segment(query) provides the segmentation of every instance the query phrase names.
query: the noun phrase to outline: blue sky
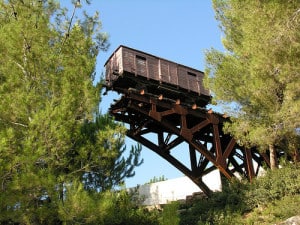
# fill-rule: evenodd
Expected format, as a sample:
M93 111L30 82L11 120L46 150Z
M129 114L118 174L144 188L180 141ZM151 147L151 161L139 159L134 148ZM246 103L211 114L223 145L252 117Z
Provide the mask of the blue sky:
M205 65L205 51L213 47L222 50L221 37L221 33L214 15L211 0L93 0L89 7L84 6L91 14L96 10L100 12L100 20L102 21L103 31L109 34L110 47L108 52L100 52L97 63L97 73L99 77L104 71L104 63L119 45L125 45L129 47L144 51L157 56L204 71ZM181 172L147 148L143 147L142 156L144 163L136 169L136 175L132 178L126 180L126 186L130 187L148 182L154 176L158 177L163 175L169 179L184 176ZM101 108L102 112L106 112L113 99L119 97L111 92L110 94L102 98ZM188 156L186 150L187 146L179 146L176 150L176 156L188 164ZM136 143L128 138L126 143L129 150L131 145Z

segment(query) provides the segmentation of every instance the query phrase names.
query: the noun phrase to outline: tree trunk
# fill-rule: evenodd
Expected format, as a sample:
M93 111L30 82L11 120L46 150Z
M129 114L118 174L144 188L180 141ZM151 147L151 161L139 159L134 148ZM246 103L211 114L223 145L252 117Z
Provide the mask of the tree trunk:
M296 163L300 162L300 153L298 149L296 149L298 148L294 149L293 157L293 161Z
M278 168L278 162L277 157L276 150L273 144L271 144L269 145L270 159L270 166L271 170L275 170L274 169Z

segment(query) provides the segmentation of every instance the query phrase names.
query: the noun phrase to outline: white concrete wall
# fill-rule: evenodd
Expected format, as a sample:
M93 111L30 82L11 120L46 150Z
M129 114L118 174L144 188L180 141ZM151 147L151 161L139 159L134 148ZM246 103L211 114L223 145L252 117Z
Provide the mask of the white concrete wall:
M184 176L184 177L177 178L159 182L150 184L141 185L139 188L139 194L145 198L144 205L149 205L147 206L154 205L165 204L171 201L177 200L186 199L186 196L191 195L196 192L202 192L200 188L193 182L189 178ZM204 183L213 191L217 191L221 190L221 181L220 172L217 170L215 170L203 177Z

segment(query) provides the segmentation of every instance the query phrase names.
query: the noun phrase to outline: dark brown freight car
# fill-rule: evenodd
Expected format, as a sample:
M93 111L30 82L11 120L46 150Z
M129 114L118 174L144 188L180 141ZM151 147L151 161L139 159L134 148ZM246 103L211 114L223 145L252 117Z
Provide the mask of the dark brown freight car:
M170 61L144 52L121 45L114 52L110 57L105 64L106 74L106 85L108 89L112 89L119 92L122 92L122 90L131 88L144 91L150 94L157 95L162 95L166 98L174 100L180 99L181 102L187 104L196 104L202 107L208 104L211 98L210 93L203 85L203 81L204 73L198 70L179 64Z

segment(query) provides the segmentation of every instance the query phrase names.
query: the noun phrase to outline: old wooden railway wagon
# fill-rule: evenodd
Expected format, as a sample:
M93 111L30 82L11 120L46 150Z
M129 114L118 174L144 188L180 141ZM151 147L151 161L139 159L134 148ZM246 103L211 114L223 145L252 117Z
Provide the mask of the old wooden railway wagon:
M114 52L105 64L106 74L106 84L108 89L112 89L121 93L129 88L155 95L174 100L179 100L184 104L195 104L202 107L208 104L211 98L208 90L204 88L203 83L204 74L200 71L162 58L134 49L120 45Z

